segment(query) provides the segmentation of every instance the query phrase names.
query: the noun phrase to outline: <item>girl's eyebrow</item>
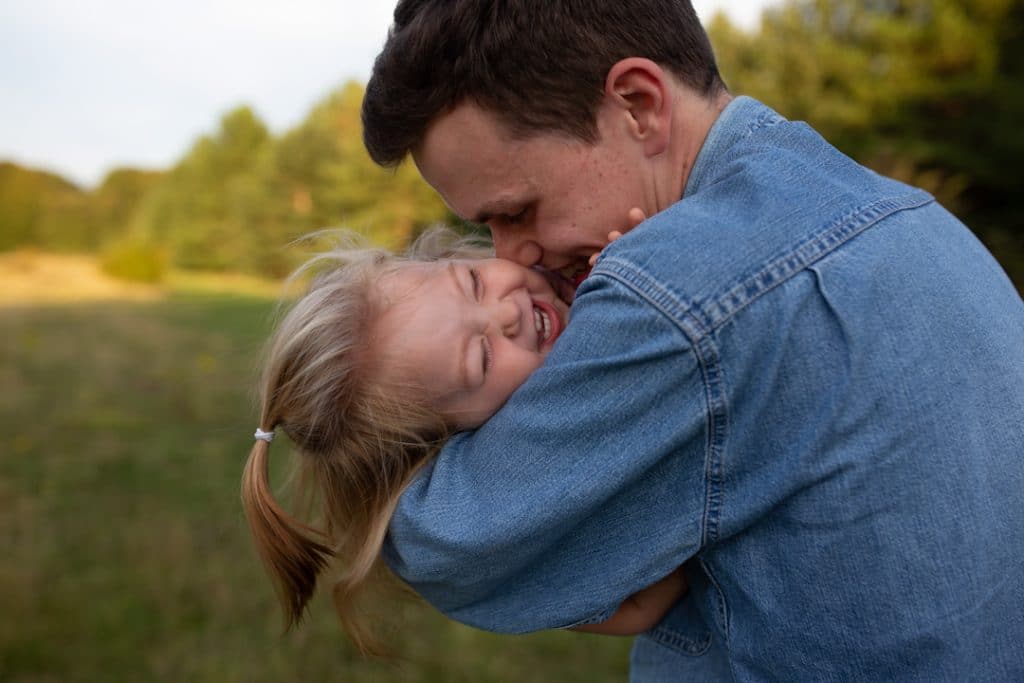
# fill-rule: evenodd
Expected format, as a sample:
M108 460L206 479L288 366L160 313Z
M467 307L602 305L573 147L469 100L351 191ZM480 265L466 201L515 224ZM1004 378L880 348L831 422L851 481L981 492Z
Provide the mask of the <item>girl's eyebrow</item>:
M453 282L455 289L468 299L470 298L462 281L459 277L457 268L454 262L449 262L447 266L447 270Z

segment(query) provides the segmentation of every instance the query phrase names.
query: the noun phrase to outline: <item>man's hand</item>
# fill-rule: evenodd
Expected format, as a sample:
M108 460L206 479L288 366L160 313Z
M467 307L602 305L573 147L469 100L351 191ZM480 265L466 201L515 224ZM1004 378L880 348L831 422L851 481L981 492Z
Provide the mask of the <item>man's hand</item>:
M665 578L627 598L610 618L603 622L578 626L571 629L576 631L606 635L636 635L652 628L663 619L669 610L688 590L688 584L681 567Z

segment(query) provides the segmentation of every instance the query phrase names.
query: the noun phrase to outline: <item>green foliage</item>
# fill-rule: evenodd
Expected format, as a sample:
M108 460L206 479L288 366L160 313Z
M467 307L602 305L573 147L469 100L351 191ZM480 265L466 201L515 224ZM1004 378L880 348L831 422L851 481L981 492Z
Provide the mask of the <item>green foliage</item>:
M239 185L244 184L246 176L270 147L272 140L266 127L249 108L243 107L225 114L215 135L202 137L144 200L132 231L143 239L166 246L174 264L186 268L217 270L230 270L237 264L236 241L245 241L244 226L239 224L234 209Z
M434 192L420 177L413 164L406 162L393 171L382 169L372 162L363 146L360 113L363 89L355 84L349 84L329 102L329 111L320 112L320 116L329 115L333 126L337 149L336 160L325 168L323 201L341 213L342 224L373 235L378 242L396 247L406 244L418 229L447 218L446 208ZM311 122L317 117L318 112L314 112Z
M392 173L374 165L362 146L359 114L363 88L352 82L314 107L303 123L274 140L249 108L242 108L225 116L216 135L202 138L150 194L135 217L131 229L148 240L166 246L172 263L177 267L214 270L238 270L279 277L292 269L300 256L288 247L297 238L324 228L344 226L361 231L378 243L401 247L424 225L443 220L447 214L442 203L409 164Z
M116 278L133 282L156 283L163 281L167 268L167 260L165 252L160 248L131 237L127 237L108 246L101 255L101 267L104 272Z
M1016 200L1021 184L1015 167L1024 153L1024 27L1024 4L1017 0L790 0L765 12L760 30L750 35L737 30L721 15L709 27L723 74L732 91L757 96L791 119L806 120L847 154L878 171L926 189L962 218L987 242L1020 285L1024 284L1024 250L1020 250L1024 222Z
M724 77L733 92L754 95L794 120L806 120L846 153L878 171L926 189L966 221L990 247L1021 287L1024 282L1024 213L1015 200L1022 186L1014 169L1024 154L1024 4L1020 0L785 0L766 11L758 31L740 32L721 14L711 22L710 31ZM315 106L301 125L274 137L251 109L243 107L226 114L214 132L199 139L171 170L162 174L120 169L88 193L53 175L0 163L0 251L21 245L94 251L114 243L145 244L164 251L170 266L282 276L302 257L288 245L305 234L336 226L352 227L384 245L401 246L429 224L444 221L472 230L453 217L409 163L389 172L374 166L362 146L359 112L363 87L349 82Z
M246 251L238 260L257 272L274 275L283 274L296 264L284 248L298 237L326 228L345 227L362 232L378 243L393 246L403 246L417 230L428 224L444 220L446 208L409 163L394 173L374 165L362 146L359 114L363 90L361 86L351 83L316 105L304 122L281 137L238 189L236 208L249 240Z
M112 170L91 194L90 201L93 223L95 227L94 243L102 247L110 242L124 239L126 230L144 197L163 180L164 176L162 172L125 168Z
M31 246L64 249L79 247L85 242L91 222L87 214L83 194L76 186L54 174L23 168L11 163L0 162L0 250L9 250L19 246Z
M91 192L83 191L57 175L20 167L11 163L0 163L0 250L29 246L59 251L80 251L93 252L124 234L126 225L146 192L159 181L161 173L129 169L119 169L111 172L99 187Z

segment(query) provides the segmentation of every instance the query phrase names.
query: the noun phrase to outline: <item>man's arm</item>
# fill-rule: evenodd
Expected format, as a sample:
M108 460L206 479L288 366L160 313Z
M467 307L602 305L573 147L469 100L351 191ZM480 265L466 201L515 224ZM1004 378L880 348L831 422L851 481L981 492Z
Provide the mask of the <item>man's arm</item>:
M545 363L490 421L474 433L455 436L406 488L392 520L383 555L393 571L442 612L459 621L488 630L513 633L575 626L609 619L628 596L664 578L699 550L703 532L706 488L707 398L700 362L681 327L672 301L655 298L657 285L624 263L620 273L609 267L609 252L580 290L569 325ZM611 247L631 241L623 237Z

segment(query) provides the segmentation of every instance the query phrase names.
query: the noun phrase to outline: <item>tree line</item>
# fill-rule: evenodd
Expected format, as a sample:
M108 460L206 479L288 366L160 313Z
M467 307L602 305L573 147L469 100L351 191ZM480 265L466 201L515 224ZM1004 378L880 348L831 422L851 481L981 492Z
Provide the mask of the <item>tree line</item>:
M723 75L732 92L756 96L792 120L805 120L848 155L882 173L927 189L969 225L996 255L1020 287L1024 287L1024 211L1014 200L1022 187L1016 167L1024 154L1024 0L790 0L766 11L757 31L743 32L720 13L708 28ZM24 246L101 253L109 270L125 277L157 280L165 267L246 272L278 277L292 269L298 256L287 246L298 237L325 227L344 226L360 230L379 243L399 247L430 223L455 220L410 163L390 172L375 167L362 148L359 112L363 86L351 82L319 102L299 126L276 137L247 106L225 114L215 131L198 139L173 167L164 171L114 170L94 189L84 190L52 174L0 162L0 251Z

